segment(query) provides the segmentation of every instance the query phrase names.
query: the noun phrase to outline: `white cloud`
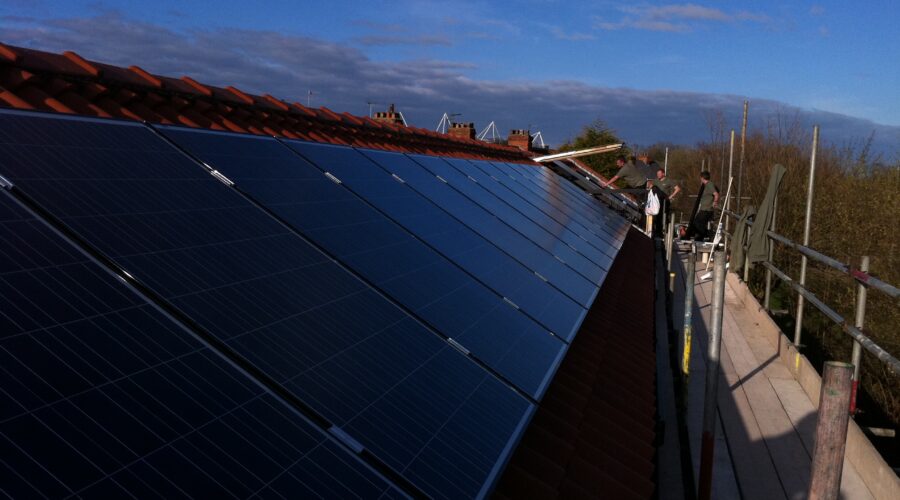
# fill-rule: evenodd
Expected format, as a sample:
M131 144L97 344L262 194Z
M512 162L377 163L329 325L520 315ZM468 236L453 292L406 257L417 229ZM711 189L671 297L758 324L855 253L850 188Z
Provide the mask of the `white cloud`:
M441 34L424 34L420 32L415 32L404 25L392 23L381 23L368 20L354 20L352 24L363 28L371 33L353 38L353 42L366 46L397 46L401 45L424 46L451 46L452 42L449 37Z
M556 39L572 41L583 41L594 40L598 37L591 33L567 31L558 26L550 26L549 31Z
M594 27L603 30L639 29L648 31L671 32L679 33L692 31L703 24L716 23L757 22L769 22L768 16L747 11L727 12L717 8L708 7L690 3L684 4L670 4L658 6L640 5L636 6L630 5L620 6L615 9L623 14L617 20L608 20L604 18L595 17Z
M443 112L464 113L465 119L481 126L495 120L502 131L533 124L552 145L576 134L582 126L600 117L616 129L627 142L647 144L659 141L690 143L709 138L703 114L711 110L724 110L730 123L739 124L742 96L702 93L606 88L571 80L538 82L478 80L465 75L470 63L424 59L384 62L372 60L360 48L324 40L265 31L227 29L176 31L164 26L130 20L114 13L92 17L43 20L0 18L0 27L5 43L57 52L72 50L89 59L123 66L138 65L149 71L176 77L186 74L201 82L221 86L232 85L252 93L268 93L285 99L305 101L307 89L313 90L313 105L359 114L368 113L367 101L395 102L414 125L432 128ZM869 121L833 113L806 110L801 113L807 122L818 122L829 139L838 142L866 136L877 129L876 147L895 152L900 138L900 127L880 126ZM751 116L759 127L767 118L783 111L800 112L797 108L769 100L753 99Z
M619 7L621 11L640 17L644 17L652 19L669 19L676 18L700 20L726 21L730 20L730 16L718 9L701 6L694 4L672 4L660 6L646 6L642 7L632 6Z
M433 46L437 45L444 46L448 46L452 45L451 40L447 37L439 35L367 35L354 38L354 41L360 44L368 46L412 45L417 46Z

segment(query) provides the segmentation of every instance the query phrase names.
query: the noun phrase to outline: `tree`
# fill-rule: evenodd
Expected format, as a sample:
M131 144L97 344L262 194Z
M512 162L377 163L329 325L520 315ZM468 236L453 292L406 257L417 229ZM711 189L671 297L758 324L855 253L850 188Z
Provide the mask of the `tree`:
M563 144L558 150L561 152L578 150L624 142L616 134L614 130L609 128L602 120L598 119L584 127L579 135ZM612 177L617 170L615 160L618 155L630 155L630 149L624 148L619 151L588 156L580 158L582 162L599 174L608 178Z

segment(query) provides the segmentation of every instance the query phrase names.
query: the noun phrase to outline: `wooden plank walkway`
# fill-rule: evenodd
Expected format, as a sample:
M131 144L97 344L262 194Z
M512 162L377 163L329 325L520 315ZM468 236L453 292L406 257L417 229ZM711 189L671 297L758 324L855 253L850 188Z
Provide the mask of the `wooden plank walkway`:
M778 348L761 330L756 311L751 310L737 297L734 286L739 286L732 273L726 285L718 402L719 416L713 476L713 497L774 500L805 498L808 487L816 417L816 407L779 357ZM705 375L705 358L710 321L711 279L700 283L700 278L705 272L705 264L698 262L694 284L693 337L691 352L691 373L688 390L687 417L695 481L698 476ZM868 499L873 498L851 463L845 461L841 493L842 499ZM672 266L677 275L673 308L674 328L681 332L685 284L683 261L675 261Z

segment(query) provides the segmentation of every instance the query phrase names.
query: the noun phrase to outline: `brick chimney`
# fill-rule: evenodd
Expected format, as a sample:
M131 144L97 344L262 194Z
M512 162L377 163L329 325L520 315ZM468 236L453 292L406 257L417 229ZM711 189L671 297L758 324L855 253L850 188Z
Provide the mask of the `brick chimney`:
M399 113L395 111L395 105L391 104L387 112L376 112L373 119L378 122L388 123L400 126L404 125L403 119Z
M448 131L448 135L455 137L470 139L475 139L476 135L475 127L473 121L468 123L452 123L450 128Z
M517 147L524 151L532 151L532 138L529 130L519 129L512 129L508 138L508 145Z

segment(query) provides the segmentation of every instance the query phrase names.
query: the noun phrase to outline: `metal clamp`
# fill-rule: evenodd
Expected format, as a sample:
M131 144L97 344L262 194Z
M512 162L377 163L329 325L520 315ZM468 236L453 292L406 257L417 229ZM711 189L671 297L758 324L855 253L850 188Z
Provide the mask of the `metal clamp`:
M228 178L217 170L211 170L210 173L212 176L224 184L230 187L234 186L236 184Z
M447 342L456 349L465 355L470 355L470 351L464 347L457 341L455 339L447 337Z
M364 446L338 426L333 426L328 429L328 432L356 453L359 454L365 450Z

